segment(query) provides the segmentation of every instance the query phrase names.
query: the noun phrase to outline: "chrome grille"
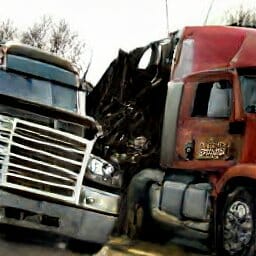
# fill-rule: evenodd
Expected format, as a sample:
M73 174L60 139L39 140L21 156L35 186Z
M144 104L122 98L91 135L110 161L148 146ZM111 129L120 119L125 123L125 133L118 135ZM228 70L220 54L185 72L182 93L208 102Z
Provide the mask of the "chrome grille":
M86 166L93 142L77 136L51 128L29 122L14 118L0 116L0 161L2 165L2 170L1 185L4 186L55 198L71 202L78 204L82 182L84 175Z

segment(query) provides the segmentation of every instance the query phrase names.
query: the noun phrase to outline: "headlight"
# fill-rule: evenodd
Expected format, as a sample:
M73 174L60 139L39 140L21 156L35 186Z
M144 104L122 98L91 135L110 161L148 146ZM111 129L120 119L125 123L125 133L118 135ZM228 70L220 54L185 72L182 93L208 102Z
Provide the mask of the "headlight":
M100 158L93 155L91 155L91 156L88 163L87 170L91 172L93 174L101 176L110 176L114 171L114 167L110 164L104 160Z
M115 172L115 170L114 166L109 163L101 158L91 154L90 158L88 162L86 174L86 177L96 182L110 186L116 187L120 187L121 185L121 176L120 172Z

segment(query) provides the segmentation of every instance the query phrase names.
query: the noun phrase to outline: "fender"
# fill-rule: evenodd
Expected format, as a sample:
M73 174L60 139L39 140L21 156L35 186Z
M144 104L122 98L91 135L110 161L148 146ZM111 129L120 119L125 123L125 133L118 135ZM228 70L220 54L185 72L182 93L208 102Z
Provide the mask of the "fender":
M147 189L149 184L152 183L161 183L164 177L164 172L160 170L156 169L144 169L135 175L131 181L131 182L128 189L127 196L127 209L125 219L125 229L127 229L127 225L134 222L134 214L136 211L136 207L144 201L145 203L145 198L147 194Z
M133 211L136 204L142 200L144 199L146 193L147 185L150 183L157 183L162 182L162 181L164 177L164 172L160 170L156 169L144 169L135 175L131 181L130 185L129 185L127 198L128 204L128 212L129 210Z
M219 194L227 183L227 182L233 178L238 177L248 178L252 179L256 181L256 165L254 164L239 164L235 166L228 169L217 183L215 188L216 190L217 195Z

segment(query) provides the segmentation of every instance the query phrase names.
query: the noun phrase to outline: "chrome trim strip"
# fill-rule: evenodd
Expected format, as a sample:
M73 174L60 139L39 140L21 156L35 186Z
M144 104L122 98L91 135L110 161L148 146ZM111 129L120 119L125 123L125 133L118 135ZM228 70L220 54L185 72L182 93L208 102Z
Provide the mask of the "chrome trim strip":
M75 177L79 176L78 175L78 174L69 170L65 168L54 165L51 165L44 162L33 159L26 157L22 156L12 153L10 153L10 156L12 156L25 160L41 165L51 168L64 172L67 174L71 175ZM1 160L0 163L2 163L4 166L5 162L4 164Z
M168 88L166 100L165 112L164 117L162 137L161 148L161 166L165 168L170 167L171 164L174 158L176 145L177 120L178 120L180 105L183 89L183 82L169 82L168 84Z
M89 187L83 187L83 201L81 202L81 206L88 209L95 210L102 212L113 214L118 214L119 212L120 196L112 193L107 192L93 188Z

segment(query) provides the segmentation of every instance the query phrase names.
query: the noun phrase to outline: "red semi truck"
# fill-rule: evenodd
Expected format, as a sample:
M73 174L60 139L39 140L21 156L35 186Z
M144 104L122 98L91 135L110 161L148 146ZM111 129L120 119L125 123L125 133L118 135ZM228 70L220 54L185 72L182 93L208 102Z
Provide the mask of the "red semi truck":
M88 112L102 124L103 134L97 153L116 163L124 171L124 195L121 206L121 216L126 215L126 232L131 235L141 235L169 239L174 236L196 242L220 255L254 255L255 234L256 190L256 151L254 147L256 140L256 29L221 26L203 26L201 27L187 27L180 31L171 35L168 43L166 40L155 42L144 48L139 48L128 54L121 52L89 97L87 102ZM140 61L147 50L151 50L151 57L146 68L140 68ZM96 107L92 102L101 102Z
M216 251L218 255L254 255L255 234L256 154L254 148L256 136L256 55L255 48L256 30L246 28L211 26L205 27L186 27L182 32L173 57L170 81L168 85L162 131L161 151L159 168L142 170L133 179L130 185L130 192L133 203L130 202L130 210L135 212L131 227L141 222L140 195L133 192L140 190L147 194L148 204L143 203L145 217L163 225L165 230L191 240L196 240Z

